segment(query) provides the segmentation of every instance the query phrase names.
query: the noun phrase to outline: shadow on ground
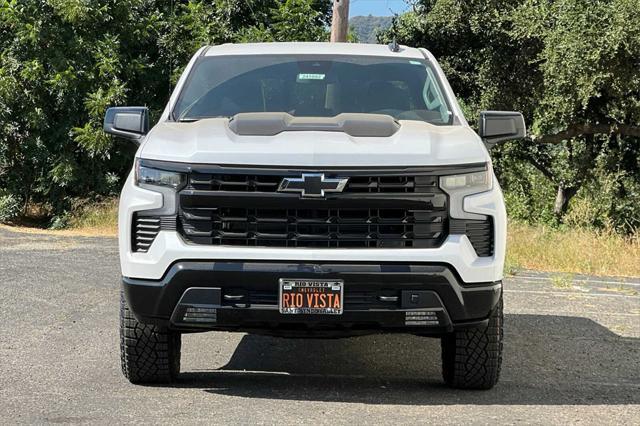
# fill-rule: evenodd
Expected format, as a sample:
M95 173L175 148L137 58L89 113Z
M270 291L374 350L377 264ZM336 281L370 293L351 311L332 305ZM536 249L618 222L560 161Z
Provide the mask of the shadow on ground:
M500 385L490 391L455 391L444 387L440 377L440 349L438 340L406 335L380 335L338 340L288 339L249 335L243 337L227 365L217 370L185 372L175 387L202 388L208 393L256 398L386 404L438 405L445 404L513 404L517 405L602 404L640 404L640 380L639 339L621 337L589 319L576 317L525 315L507 315L503 371Z

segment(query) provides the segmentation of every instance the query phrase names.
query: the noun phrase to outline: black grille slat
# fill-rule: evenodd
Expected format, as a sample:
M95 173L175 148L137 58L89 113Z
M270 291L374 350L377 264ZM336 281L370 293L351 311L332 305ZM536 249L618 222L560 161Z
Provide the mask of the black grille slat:
M158 217L150 217L140 216L136 214L134 217L132 229L132 247L133 251L143 253L147 252L159 232L161 228L161 219Z
M177 229L177 216L145 216L144 214L136 213L133 215L132 230L132 251L142 253L146 253L161 230L174 231Z
M192 189L203 190L223 191L260 192L275 192L281 179L279 176L260 175L226 174L213 174L191 173L189 181L189 185Z
M276 218L270 217L263 217L250 213L245 216L220 214L213 212L213 214L196 218L192 215L188 213L189 209L183 209L184 219L190 222L221 223L244 223L267 224L287 224L310 225L384 225L392 226L395 225L428 225L437 224L441 227L443 222L443 218L442 214L433 214L428 217L417 215L423 212L417 211L416 215L411 214L397 219L380 217L375 215L368 215L361 218L343 218L335 216L331 216L317 219L311 218L297 217L294 215L287 215L287 217Z
M194 190L221 191L248 192L276 192L282 179L286 175L259 175L237 174L210 174L193 172L190 176L187 188ZM402 175L400 176L351 176L348 183L343 192L348 193L416 193L439 192L437 176L424 176ZM299 175L292 174L287 177L299 177ZM336 177L328 173L326 177Z
M493 255L494 251L494 240L493 223L492 219L488 217L487 219L481 220L451 219L450 224L450 234L465 234L468 238L477 254L480 257L488 257Z
M357 177L351 178L346 189L347 192L394 192L392 193L414 192L415 188L415 177L401 176L399 177Z

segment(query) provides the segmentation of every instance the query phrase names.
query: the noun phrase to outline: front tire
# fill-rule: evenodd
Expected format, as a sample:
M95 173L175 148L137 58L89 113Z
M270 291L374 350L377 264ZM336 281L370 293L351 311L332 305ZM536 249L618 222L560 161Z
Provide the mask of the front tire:
M501 295L498 304L491 315L487 327L456 331L441 339L443 377L446 384L454 388L465 389L490 389L498 383L501 368L503 344L503 300Z
M158 383L170 383L179 375L180 363L181 335L152 325L139 322L135 317L127 305L123 292L120 293L120 342L121 364L123 374L133 384Z

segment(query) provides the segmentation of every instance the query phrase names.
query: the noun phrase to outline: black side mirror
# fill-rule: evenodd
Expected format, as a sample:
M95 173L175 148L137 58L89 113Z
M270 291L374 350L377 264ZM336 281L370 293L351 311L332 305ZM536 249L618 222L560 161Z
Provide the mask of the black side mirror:
M525 138L526 134L526 128L524 119L522 114L518 112L506 111L483 111L480 113L479 126L479 134L487 146L490 148L501 142L509 140Z
M107 133L137 142L143 136L149 131L149 112L147 107L112 107L107 110L105 116L103 129Z

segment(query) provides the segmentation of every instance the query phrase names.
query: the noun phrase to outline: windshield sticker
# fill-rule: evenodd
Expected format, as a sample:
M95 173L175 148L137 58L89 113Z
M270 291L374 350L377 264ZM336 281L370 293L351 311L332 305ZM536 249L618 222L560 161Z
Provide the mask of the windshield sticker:
M297 75L297 79L298 81L309 80L324 80L325 76L325 74L304 73L302 73Z
M410 62L409 60L410 64L415 65L421 65L423 64L419 61L415 61L411 60Z

